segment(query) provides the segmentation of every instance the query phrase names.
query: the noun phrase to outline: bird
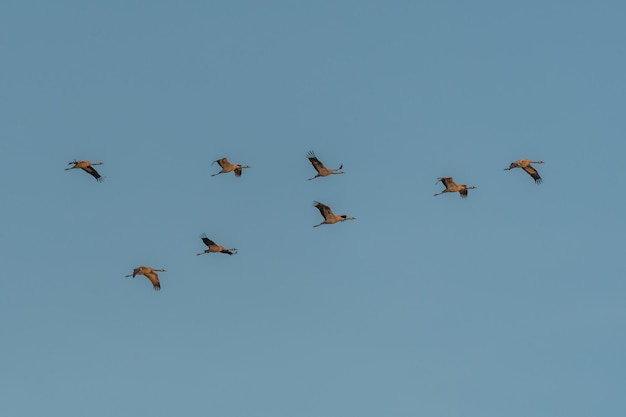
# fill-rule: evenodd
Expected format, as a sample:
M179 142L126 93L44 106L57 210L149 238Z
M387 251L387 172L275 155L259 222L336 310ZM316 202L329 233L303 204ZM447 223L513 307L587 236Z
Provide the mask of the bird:
M468 186L465 184L456 184L453 179L453 177L439 177L437 182L441 181L446 188L441 192L433 195L437 196L444 193L453 192L459 192L462 198L466 198L468 194L468 190L478 188L474 186Z
M75 165L72 167L64 169L66 170L77 169L79 168L83 170L93 176L98 182L102 182L102 177L96 170L92 165L102 165L104 162L96 162L92 163L86 160L75 160L67 164L69 165Z
M349 220L355 220L355 217L349 217L345 214L335 215L332 211L330 207L320 202L314 201L314 206L318 209L325 220L319 224L312 226L317 227L326 224L333 224L344 221Z
M143 266L139 266L133 270L133 273L125 276L126 277L133 277L133 278L137 275L143 275L150 280L153 285L154 291L159 291L161 288L160 283L157 272L166 272L166 269L154 269L151 267Z
M234 164L230 163L226 157L213 161L211 165L213 165L216 161L222 169L221 171L215 174L211 174L214 176L224 173L228 173L234 171L236 177L241 176L243 168L252 168L248 165Z
M534 179L536 184L539 184L543 181L538 172L531 164L532 163L539 164L543 164L543 161L520 160L511 163L509 167L503 170L510 170L514 168L521 168L526 172Z
M197 254L198 256L207 253L224 253L230 255L237 254L237 248L233 248L227 249L222 246L217 244L206 236L206 234L202 234L201 239L207 247L205 251Z
M336 169L329 169L324 166L322 162L318 160L313 151L311 150L306 154L309 160L317 172L317 175L307 180L312 180L318 177L323 177L328 176L332 174L345 174L341 170L343 165L342 164Z

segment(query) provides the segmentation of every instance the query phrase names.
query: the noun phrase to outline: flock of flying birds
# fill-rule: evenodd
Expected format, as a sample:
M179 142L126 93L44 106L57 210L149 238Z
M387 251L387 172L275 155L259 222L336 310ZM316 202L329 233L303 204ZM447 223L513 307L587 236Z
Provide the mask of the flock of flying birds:
M320 212L324 221L312 227L316 227L326 224L333 224L349 220L355 220L355 217L349 217L345 214L335 215L330 207L320 202L315 201L314 205ZM329 169L316 157L313 151L308 151L307 157L317 172L310 180L335 174L343 174L343 163L336 169ZM461 198L467 198L468 190L478 188L464 184L455 184L453 177L440 177L437 182L442 182L446 189L433 195L437 196L445 193L458 192ZM166 269L156 269L146 266L139 266L133 270L132 274L126 275L126 277L134 277L138 275L143 275L150 280L155 290L160 290L161 286L157 272L166 272ZM532 177L535 183L539 184L543 181L538 172L531 164L543 164L543 161L519 160L511 163L505 170L510 170L514 168L521 168ZM81 169L94 177L100 183L104 179L93 166L103 164L103 162L92 162L85 160L74 160L68 164L73 166L65 170ZM216 161L222 169L211 176L227 173L234 172L236 177L241 177L244 168L252 168L248 165L234 164L224 157L213 162L212 166ZM207 249L197 255L209 253L221 253L232 255L237 253L237 248L228 248L218 245L204 234L200 237Z

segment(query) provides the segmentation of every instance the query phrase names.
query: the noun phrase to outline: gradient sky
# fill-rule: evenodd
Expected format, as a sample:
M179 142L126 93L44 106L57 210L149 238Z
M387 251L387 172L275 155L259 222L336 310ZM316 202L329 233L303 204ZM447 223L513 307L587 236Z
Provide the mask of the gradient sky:
M2 189L0 323L0 408L6 416L48 416L405 417L619 417L626 413L626 325L623 194L625 141L626 5L623 1L356 1L251 1L3 1L0 5L0 114L0 185ZM322 219L312 201L318 200L358 220L312 229ZM329 168L343 164L346 174L308 181L315 173L305 156L311 148ZM545 181L538 186L521 170L504 171L511 161L524 158L546 161L537 167ZM147 278L123 278L140 264L167 269L161 276L162 291L154 292ZM453 194L438 196L441 175L478 187L464 200ZM194 255L205 248L199 238L203 231L220 244L239 248L238 255ZM251 166L240 179L231 175L209 176L220 168L210 162L222 157ZM80 170L63 171L74 158L101 162L102 184Z

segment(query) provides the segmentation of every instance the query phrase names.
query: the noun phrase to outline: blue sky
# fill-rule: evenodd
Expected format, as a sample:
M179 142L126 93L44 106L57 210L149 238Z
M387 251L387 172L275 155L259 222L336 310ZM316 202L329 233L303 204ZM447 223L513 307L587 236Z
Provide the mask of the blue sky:
M2 257L0 389L4 414L14 416L347 416L605 416L624 416L626 317L623 248L623 194L620 189L625 141L625 4L615 1L498 2L494 1L186 2L6 2L0 5L1 94L0 179L3 195L0 249ZM477 187L464 201L456 195L432 196L443 188L435 180L444 175ZM346 174L307 181L315 173L305 157L310 148L331 168L343 163ZM358 220L312 229L321 220L314 199ZM545 160L538 168L545 182L537 186L522 170L502 171L515 159ZM123 278L141 264L165 269L158 294L145 278ZM100 184L82 171L63 171L73 158L105 162L97 168L106 179ZM220 168L209 163L221 157L252 166L239 179L231 175L209 176ZM199 238L203 232L223 246L240 248L238 255L194 255L205 248Z

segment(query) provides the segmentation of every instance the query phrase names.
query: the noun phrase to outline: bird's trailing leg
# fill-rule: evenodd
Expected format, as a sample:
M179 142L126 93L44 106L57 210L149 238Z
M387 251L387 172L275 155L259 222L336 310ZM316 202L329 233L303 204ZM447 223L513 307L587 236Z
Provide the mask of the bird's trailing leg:
M75 160L72 162L68 162L68 165L74 165L73 167L67 168L64 170L69 170L79 168L76 166L78 163L79 162Z

